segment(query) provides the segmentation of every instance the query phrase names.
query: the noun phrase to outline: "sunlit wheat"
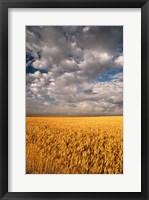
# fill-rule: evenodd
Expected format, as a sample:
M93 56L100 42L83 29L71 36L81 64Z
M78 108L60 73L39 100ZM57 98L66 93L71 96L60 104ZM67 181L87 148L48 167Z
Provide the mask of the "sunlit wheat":
M114 117L26 117L26 172L29 174L119 174L123 173L123 116L116 116Z

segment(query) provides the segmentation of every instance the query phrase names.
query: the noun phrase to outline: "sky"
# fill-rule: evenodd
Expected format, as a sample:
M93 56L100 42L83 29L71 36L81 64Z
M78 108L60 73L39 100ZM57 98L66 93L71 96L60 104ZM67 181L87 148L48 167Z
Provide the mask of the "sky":
M27 26L26 29L26 111L27 115L54 116L94 116L123 115L123 26Z

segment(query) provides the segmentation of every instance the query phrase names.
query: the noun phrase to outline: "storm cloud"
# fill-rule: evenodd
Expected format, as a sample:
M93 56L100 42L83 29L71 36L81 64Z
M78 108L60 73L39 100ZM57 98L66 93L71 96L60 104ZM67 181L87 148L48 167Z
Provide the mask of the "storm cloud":
M123 26L27 26L26 31L26 105L27 115L47 115L51 116L60 115L72 115L76 116L89 115L123 115Z

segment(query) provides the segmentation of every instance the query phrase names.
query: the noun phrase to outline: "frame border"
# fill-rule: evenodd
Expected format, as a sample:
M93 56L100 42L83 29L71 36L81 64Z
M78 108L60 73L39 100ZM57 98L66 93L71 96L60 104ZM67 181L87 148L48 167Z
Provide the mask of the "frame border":
M19 199L23 200L26 199L30 200L34 198L43 199L48 199L55 200L59 199L63 200L67 198L72 200L81 199L111 199L116 198L126 200L130 200L130 198L135 198L135 200L145 200L149 199L149 192L147 189L149 186L148 184L149 180L149 174L148 170L149 164L149 138L148 134L149 128L148 122L149 118L149 103L148 105L149 97L149 61L148 57L149 43L149 0L42 0L0 0L0 67L0 124L0 198L4 200L7 199ZM83 192L40 192L8 192L8 96L8 39L8 9L11 8L98 8L141 8L141 134L142 132L141 139L141 192L106 192L108 193L100 192L87 192L89 193Z

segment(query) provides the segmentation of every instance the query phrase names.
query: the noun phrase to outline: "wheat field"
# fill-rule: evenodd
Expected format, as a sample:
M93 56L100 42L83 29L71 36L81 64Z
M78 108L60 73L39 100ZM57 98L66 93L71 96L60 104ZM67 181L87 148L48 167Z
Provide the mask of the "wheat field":
M123 116L109 116L107 117L27 117L26 120L26 173L29 174L123 174Z

